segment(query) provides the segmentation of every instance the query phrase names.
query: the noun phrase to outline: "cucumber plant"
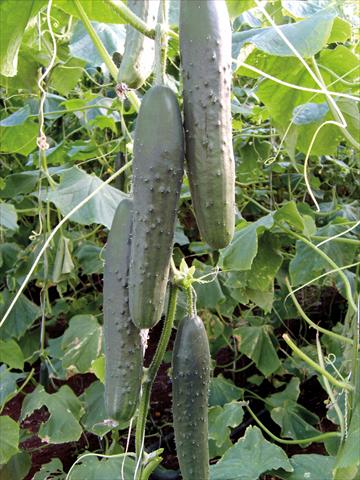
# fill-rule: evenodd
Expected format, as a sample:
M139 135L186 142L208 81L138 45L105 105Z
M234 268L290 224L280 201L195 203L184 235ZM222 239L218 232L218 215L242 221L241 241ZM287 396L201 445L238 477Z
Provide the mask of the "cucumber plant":
M115 214L108 238L105 255L104 283L103 292L103 305L105 348L105 405L109 417L119 422L126 422L130 420L135 412L140 392L143 367L143 358L140 332L130 319L128 296L128 274L130 255L132 220L132 200L124 199L120 203Z
M125 83L128 88L139 89L151 74L153 70L155 55L155 45L154 40L149 38L128 24L126 28L126 36L123 56L121 62L118 74L118 82ZM128 7L150 27L154 27L159 6L159 0L128 0Z
M129 297L131 317L136 326L143 329L152 327L159 321L163 310L173 243L176 214L183 174L184 154L183 133L181 115L175 94L167 87L158 85L151 88L144 96L137 120L134 143L133 178L134 211L133 224L133 239L131 251L129 282Z
M182 65L187 168L193 205L201 237L213 248L223 248L231 241L234 232L235 196L235 177L232 141L232 125L230 95L231 91L231 28L225 0L183 0L180 4L180 49Z

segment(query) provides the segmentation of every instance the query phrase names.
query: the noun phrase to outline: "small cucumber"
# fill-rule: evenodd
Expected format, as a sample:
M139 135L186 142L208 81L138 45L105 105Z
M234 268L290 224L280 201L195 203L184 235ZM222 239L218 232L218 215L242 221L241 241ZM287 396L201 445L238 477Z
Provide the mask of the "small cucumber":
M104 301L103 305L104 321L105 356L105 402L107 414L119 422L126 422L131 419L135 412L140 391L143 368L143 359L142 348L139 330L135 327L130 317L128 301L128 272L130 255L132 219L132 201L124 198L117 209L109 234L105 254L104 286L103 293Z
M172 365L173 371L173 421L178 459L183 480L209 480L208 426L208 393L210 369L210 358L208 338L202 320L197 316L186 316L180 323L174 344Z
M139 89L151 74L154 66L155 48L154 40L147 37L131 26L127 24L126 31L126 36L123 56L121 62L118 74L118 81L125 84L130 88ZM127 5L135 14L151 27L155 26L159 4L159 0L128 0Z
M134 142L133 177L134 210L133 225L133 235L129 279L129 298L131 317L136 326L142 329L151 328L160 320L164 305L172 249L177 208L183 175L184 161L183 131L179 106L175 95L168 87L156 86L148 90L143 99L137 120Z
M194 210L201 236L213 248L222 248L229 244L234 234L235 202L235 169L232 143L231 92L231 28L225 0L181 0L180 5L180 48L183 76L184 112L186 144L186 156L189 180Z

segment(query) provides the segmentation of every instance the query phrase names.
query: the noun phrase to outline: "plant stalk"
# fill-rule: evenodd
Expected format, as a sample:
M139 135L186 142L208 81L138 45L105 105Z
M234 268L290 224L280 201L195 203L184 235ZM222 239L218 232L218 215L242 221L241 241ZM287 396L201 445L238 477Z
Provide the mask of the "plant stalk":
M176 311L176 305L178 293L178 287L171 283L169 297L167 314L159 342L155 354L151 363L145 374L145 380L143 385L143 389L139 407L139 411L136 428L135 444L136 448L136 460L140 463L136 479L139 480L143 480L141 463L143 452L143 441L145 433L146 420L148 412L150 400L151 389L167 348L171 333Z

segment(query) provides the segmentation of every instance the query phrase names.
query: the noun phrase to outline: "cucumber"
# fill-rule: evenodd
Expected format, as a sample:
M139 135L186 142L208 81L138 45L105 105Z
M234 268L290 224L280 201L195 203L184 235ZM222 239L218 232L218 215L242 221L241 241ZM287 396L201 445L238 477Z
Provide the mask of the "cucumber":
M225 0L181 0L180 5L180 48L183 77L183 87L187 166L191 193L196 219L202 237L212 248L222 248L229 244L234 234L235 200L235 172L232 142L231 94L231 28Z
M174 344L172 365L173 371L173 421L177 454L183 480L209 480L208 426L208 393L210 369L210 360L209 345L206 332L202 320L197 316L186 316L180 323Z
M105 254L104 287L103 292L104 301L103 305L105 350L105 404L108 417L121 422L126 422L130 420L135 412L140 391L143 369L143 358L140 332L131 321L128 302L128 275L130 251L132 220L132 201L128 199L123 199L117 208L108 238Z
M131 253L129 280L129 300L131 316L136 326L142 329L151 328L160 320L164 305L172 249L177 208L177 203L179 199L184 166L184 146L181 116L176 96L168 87L156 86L149 89L143 98L137 121L134 140L133 179L134 212L133 221L133 237Z
M155 48L155 44L154 40L147 37L131 26L127 24L124 51L118 74L118 81L125 84L130 88L139 89L151 74L154 66ZM156 23L156 19L159 5L159 0L128 0L127 5L135 14L147 23L150 27L154 27Z

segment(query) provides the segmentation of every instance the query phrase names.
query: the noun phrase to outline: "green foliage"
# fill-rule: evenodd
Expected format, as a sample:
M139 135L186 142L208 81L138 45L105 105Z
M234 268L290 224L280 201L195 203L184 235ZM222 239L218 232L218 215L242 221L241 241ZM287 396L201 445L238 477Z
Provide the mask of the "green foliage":
M211 472L210 476L211 480L257 480L261 474L271 469L277 469L282 468L287 471L292 471L292 467L284 451L279 447L265 440L259 428L257 427L248 427L244 436L233 446L227 451L217 464L211 467ZM252 459L248 463L244 459Z
M232 125L236 172L236 227L233 242L219 251L200 241L191 203L188 178L183 181L176 226L174 262L194 269L196 304L209 338L213 372L209 394L209 445L212 480L255 480L265 475L286 480L304 479L355 480L359 477L359 404L352 392L346 394L331 386L335 401L331 398L321 375L289 349L281 337L286 332L309 358L318 362L314 328L305 323L303 313L331 333L319 335L326 371L354 385L355 349L330 335L333 331L356 341L356 316L349 306L350 294L344 287L344 279L348 279L355 302L359 291L360 216L359 121L358 47L355 43L355 10L346 2L322 0L260 2L317 76L318 71L347 123L347 133L333 124L323 126L309 151L315 133L325 121L335 121L333 106L323 93L302 90L320 88L252 0L227 0L233 31ZM84 27L72 0L52 0L51 20L57 43L56 62L42 85L47 92L44 104L44 131L50 148L41 156L36 144L39 133L39 80L41 70L49 65L53 48L47 25L45 0L30 0L17 9L13 0L0 1L1 169L0 196L0 322L6 312L44 244L64 216L81 203L86 202L56 233L0 330L0 380L1 480L24 479L30 470L32 458L61 443L79 458L86 447L102 454L122 454L127 435L127 423L114 428L104 411L104 357L102 351L102 281L105 247L116 208L132 191L133 140L137 115L128 100L119 101L107 67ZM125 23L106 0L81 2L105 48L119 67L125 39ZM109 458L84 457L73 467L69 480L119 478L124 456ZM154 391L151 420L146 427L145 447L168 434L171 421ZM167 68L167 83L182 103L179 41L170 35ZM267 435L267 441L246 411L246 401L270 432L295 443L302 438L303 455L288 455ZM64 467L58 458L46 459L33 480L65 479ZM322 432L340 431L339 411L344 418L348 438L330 437L323 442L328 455L319 455L320 442L312 443L306 439ZM173 31L178 31L179 2L171 0L169 16ZM182 318L187 312L186 294L180 291L176 318ZM47 366L50 381L46 389L40 385L39 364ZM127 456L124 479L134 479L134 457ZM39 449L27 446L29 437L37 436L46 442ZM302 313L291 300L285 278L295 290ZM126 170L108 186L103 183L124 164ZM11 409L22 400L22 413L17 423ZM157 381L169 382L166 365ZM28 426L30 415L39 429L37 435ZM138 92L140 100L150 87L152 79ZM151 332L149 342L151 353L158 333ZM91 440L88 446L78 441L83 433ZM309 186L319 205L318 212L309 195ZM306 186L304 158L309 153ZM102 190L86 201L100 186Z

